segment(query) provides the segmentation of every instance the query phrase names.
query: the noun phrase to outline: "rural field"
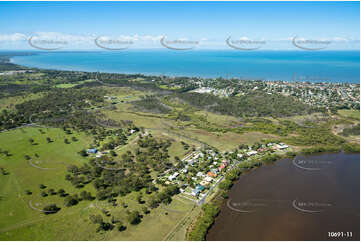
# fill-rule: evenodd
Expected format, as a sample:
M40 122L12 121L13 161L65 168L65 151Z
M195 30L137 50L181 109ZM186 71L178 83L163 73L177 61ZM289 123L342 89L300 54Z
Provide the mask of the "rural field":
M0 209L5 212L1 213L0 226L0 240L7 240L105 240L161 240L177 232L178 223L188 216L195 204L176 196L171 203L151 210L150 214L145 215L141 224L137 225L127 225L127 229L123 232L113 231L109 233L95 233L96 226L89 221L89 216L95 214L101 214L104 208L121 219L126 220L125 208L114 207L105 201L82 201L75 207L64 207L64 199L56 195L41 196L42 191L65 189L68 194L79 193L79 189L73 187L65 178L67 166L73 164L80 165L86 163L87 159L82 157L77 153L80 149L85 148L90 144L90 138L82 133L65 134L63 130L55 128L40 128L28 127L0 133L1 149L9 152L8 157L2 154L0 160L0 166L10 173L1 177L0 182ZM135 192L119 199L119 203L126 203L129 209L138 209L142 206L135 200ZM44 206L53 203L57 204L61 209L57 214L44 215L42 211ZM181 156L183 154L177 142L170 149L173 154ZM64 138L76 137L78 141L65 144ZM94 193L94 187L87 186L83 189ZM31 156L30 160L25 160L24 155ZM47 137L51 137L51 144L46 141ZM39 188L40 184L46 185L44 189ZM34 139L34 144L29 143L29 139ZM29 196L26 192L28 189L31 193ZM144 200L148 199L145 195Z

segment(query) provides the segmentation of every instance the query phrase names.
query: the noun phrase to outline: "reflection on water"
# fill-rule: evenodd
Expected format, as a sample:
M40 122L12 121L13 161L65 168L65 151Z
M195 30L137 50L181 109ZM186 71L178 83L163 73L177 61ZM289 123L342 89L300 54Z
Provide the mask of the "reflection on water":
M360 179L360 155L339 153L304 157L298 156L295 160L284 159L272 165L264 166L241 176L239 180L233 187L229 193L229 198L223 205L221 211L214 224L208 233L207 240L336 240L360 240L360 189L359 185ZM329 232L340 232L338 237L329 237Z

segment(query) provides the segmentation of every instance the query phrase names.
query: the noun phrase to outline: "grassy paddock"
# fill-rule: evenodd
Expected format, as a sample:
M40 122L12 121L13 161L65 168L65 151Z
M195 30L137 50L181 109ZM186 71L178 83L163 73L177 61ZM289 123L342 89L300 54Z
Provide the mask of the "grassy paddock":
M360 120L360 110L338 110L338 114L344 117L348 118L357 119L355 120Z

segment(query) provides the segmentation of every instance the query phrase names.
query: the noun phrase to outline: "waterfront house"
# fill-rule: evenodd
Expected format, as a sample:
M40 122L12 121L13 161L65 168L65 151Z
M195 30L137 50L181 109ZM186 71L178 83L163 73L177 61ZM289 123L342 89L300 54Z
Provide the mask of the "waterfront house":
M221 171L227 166L224 162L223 165L222 163L218 169L220 171Z
M208 178L209 177L213 177L214 178L218 176L214 173L210 171L210 172L207 173Z
M199 191L204 191L205 187L201 185L197 185L196 188L197 189L201 190Z
M214 168L215 169L211 169L211 172L215 174L218 174L218 169Z
M200 192L200 190L196 188L197 189L192 190L192 195L194 196L198 196Z
M210 182L214 179L212 177L208 176L204 179L204 180L208 182Z

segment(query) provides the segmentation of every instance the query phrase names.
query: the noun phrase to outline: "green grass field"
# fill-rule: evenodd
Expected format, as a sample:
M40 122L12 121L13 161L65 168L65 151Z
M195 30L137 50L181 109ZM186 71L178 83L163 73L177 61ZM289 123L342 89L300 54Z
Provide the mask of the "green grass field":
M41 97L43 95L40 93L36 93L38 94L30 94L26 96L17 96L4 98L0 99L0 112L5 109L10 109L10 110L14 109L16 104L19 104L24 102L27 101L33 100Z
M82 84L89 82L93 82L95 80L83 80L85 81L81 81L76 83L63 83L55 85L55 87L60 88L71 88L79 85Z
M341 116L354 119L359 120L360 120L360 110L339 110L338 112Z
M11 131L0 133L1 151L8 150L11 155L7 157L3 154L0 155L0 166L10 173L6 175L0 175L0 210L3 211L0 216L0 240L162 240L172 232L180 220L192 209L193 205L176 198L170 205L164 205L151 210L150 214L145 215L139 225L131 225L127 224L125 209L121 206L114 207L106 202L94 201L81 201L78 205L71 207L64 207L64 199L56 195L41 196L40 193L51 188L56 191L62 187L69 194L78 193L83 190L88 190L95 196L95 190L90 184L81 189L74 188L65 178L67 165L74 164L80 165L88 161L76 153L81 149L87 148L91 140L89 136L79 133L68 135L61 129L49 128L43 128L44 134L40 133L39 128L24 128ZM107 209L114 216L121 219L127 227L126 231L118 232L115 227L112 231L96 233L96 226L89 221L89 215L100 214L103 208ZM142 204L138 203L135 198L137 193L133 192L124 197L117 197L118 204L125 202L128 206L127 210L136 210L141 211ZM41 211L46 204L54 203L62 209L57 214L44 215ZM65 145L64 138L71 140L72 135L79 140ZM35 140L36 145L29 144L30 137ZM50 137L54 141L47 144L46 137ZM32 159L28 161L23 157L28 154ZM43 184L48 187L42 190L38 184ZM27 189L31 191L31 196L24 193ZM170 147L176 151L179 147ZM147 200L148 194L142 197ZM111 219L104 216L105 221ZM34 154L39 155L37 159Z

